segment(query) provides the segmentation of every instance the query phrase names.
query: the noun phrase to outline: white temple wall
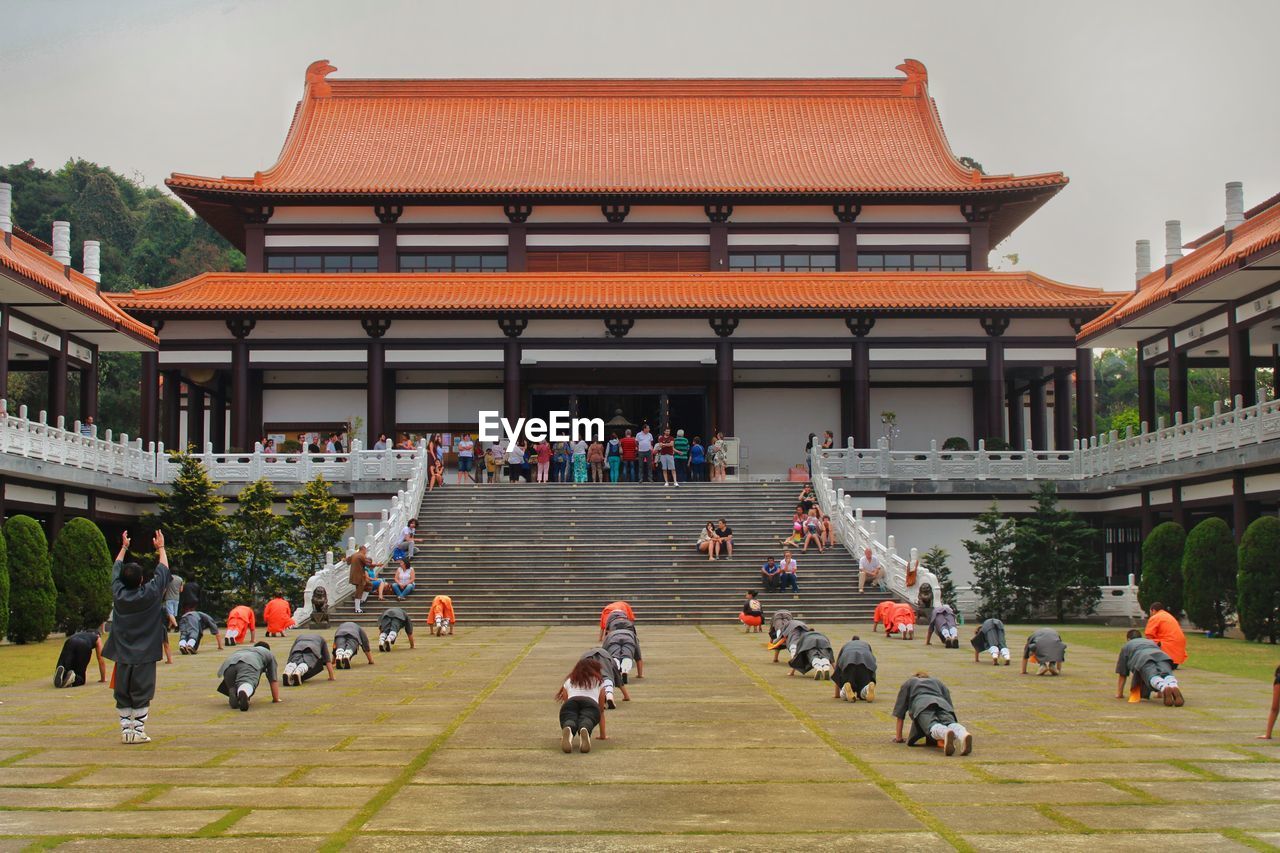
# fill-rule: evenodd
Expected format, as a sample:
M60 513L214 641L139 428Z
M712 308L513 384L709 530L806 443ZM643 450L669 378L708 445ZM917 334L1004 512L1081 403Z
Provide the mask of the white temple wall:
M821 433L825 430L838 431L840 426L840 392L838 388L737 388L734 397L734 421L736 434L750 454L748 476L753 479L766 478L785 478L789 467L805 463L804 449L809 432Z
M398 422L408 424L441 424L467 426L474 430L478 425L478 412L482 410L502 411L503 393L501 389L438 388L434 389L400 389L396 395L396 414Z
M307 389L273 389L269 387L263 389L263 423L305 425L309 423L322 424L346 423L353 424L357 418L363 423L367 416L366 393L365 389L328 389L321 393ZM362 428L361 440L367 440Z
M901 431L894 443L894 450L928 450L931 441L936 439L940 448L947 437L960 436L973 444L973 416L972 390L967 387L910 387L902 388L872 387L871 392L871 435L874 442L883 434L879 416L882 411L893 411ZM873 382L877 379L873 372Z

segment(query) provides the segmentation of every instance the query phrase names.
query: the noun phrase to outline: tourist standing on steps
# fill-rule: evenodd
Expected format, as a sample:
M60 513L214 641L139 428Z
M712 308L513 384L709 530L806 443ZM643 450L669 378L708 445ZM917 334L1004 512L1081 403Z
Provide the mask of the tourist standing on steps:
M605 693L600 663L593 659L579 659L554 697L560 702L559 719L561 730L561 747L563 752L571 754L576 746L581 754L589 753L591 749L591 732L599 725L601 740L607 739L604 713Z
M499 482L503 467L504 453L500 444L495 441L489 445L486 451L485 458L486 471L488 476L488 483L495 484Z
M678 429L673 441L675 466L672 477L678 483L681 478L689 480L688 470L690 441L685 437L684 429Z
M670 485L680 486L676 476L675 445L669 429L664 431L658 442L657 449L660 467L662 472L664 487Z
M467 479L471 479L475 453L475 443L469 433L463 433L457 445L458 468L456 480L458 484L464 483Z
M835 683L835 698L842 698L846 701L853 702L861 700L870 702L874 700L876 685L877 662L870 645L855 634L840 650L831 678Z
M722 433L717 432L709 449L708 457L711 468L711 481L716 482L722 482L726 480L727 474L727 450Z
M113 598L112 630L102 654L115 662L114 693L121 729L121 741L125 744L145 743L150 741L145 729L150 703L154 697L156 681L156 664L162 656L165 633L162 620L166 616L163 598L171 577L163 533L157 530L152 541L158 560L153 578L145 583L143 568L136 562L125 563L130 542L128 534L122 534L122 544L113 566L111 587Z
M594 440L589 446L587 452L587 458L590 474L590 482L597 483L605 482L605 449L603 443Z
M587 457L589 446L585 439L580 438L572 444L572 467L574 483L585 483L588 479L588 466Z
M627 429L620 441L622 482L638 482L637 472L638 441L633 435L631 430Z
M619 480L621 461L621 444L616 432L610 434L610 438L606 446L606 455L607 461L609 482L617 483Z
M561 483L571 481L570 463L571 451L568 442L556 442L553 446L551 481Z
M553 452L550 442L545 437L536 444L534 448L537 460L537 470L536 481L539 483L547 483L549 478L550 469Z
M695 482L706 481L706 462L705 449L699 436L695 436L689 448L689 467L688 480Z
M926 671L918 671L901 686L892 714L897 720L894 742L911 745L921 740L928 740L930 744L942 748L947 756L953 755L958 747L961 755L967 755L972 751L973 737L958 721L949 690L941 680L930 676ZM912 719L909 738L903 739L903 720L909 713Z
M366 545L361 544L354 553L344 558L349 566L349 582L355 589L353 600L355 613L363 613L362 606L369 593L374 587L368 570L374 567L374 563L368 555Z
M637 462L639 469L639 482L651 482L653 478L653 460L654 438L647 423L642 426L640 433L636 436Z

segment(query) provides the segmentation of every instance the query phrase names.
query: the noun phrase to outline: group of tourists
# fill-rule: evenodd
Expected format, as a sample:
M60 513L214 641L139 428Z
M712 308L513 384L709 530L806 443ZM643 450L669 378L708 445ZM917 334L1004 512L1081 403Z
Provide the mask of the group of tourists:
M376 590L379 600L385 600L386 589L391 589L399 602L404 602L416 590L416 572L411 563L414 548L413 543L417 524L416 519L410 521L402 531L401 540L392 550L389 560L395 562L394 578L390 581L381 577L380 572L385 566L378 565L369 554L367 545L362 544L350 555L344 558L349 567L348 581L355 589L353 604L356 613L361 614L370 594ZM451 596L441 594L433 597L428 619L433 634L441 635L452 634L456 620Z
M798 548L805 553L812 544L820 552L834 545L836 541L834 526L829 516L823 513L811 484L806 483L799 494L791 522L791 533L779 540L783 547Z
M615 691L622 694L623 701L631 701L627 686L632 672L643 679L643 662L636 632L634 611L628 602L619 600L606 605L601 611L599 645L583 652L554 696L561 703L558 716L561 734L561 748L564 753L590 753L592 746L592 734L598 725L600 740L607 739L605 711L616 709Z

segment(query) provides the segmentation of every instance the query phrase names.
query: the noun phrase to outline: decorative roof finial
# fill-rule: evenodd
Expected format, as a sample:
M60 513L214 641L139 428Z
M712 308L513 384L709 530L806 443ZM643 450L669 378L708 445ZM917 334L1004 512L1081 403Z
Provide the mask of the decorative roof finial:
M896 66L896 70L902 71L906 76L901 89L902 94L908 96L917 96L921 94L927 89L928 79L928 73L924 64L917 60L908 58L901 64Z
M316 60L308 66L305 76L305 84L311 97L319 98L330 97L332 90L331 85L326 79L327 75L337 70L335 66L331 65L328 60Z

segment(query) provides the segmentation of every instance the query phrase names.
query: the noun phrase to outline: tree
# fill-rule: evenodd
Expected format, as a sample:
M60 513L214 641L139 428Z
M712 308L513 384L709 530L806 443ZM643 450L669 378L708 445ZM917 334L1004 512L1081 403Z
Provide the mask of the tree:
M1183 610L1183 588L1182 563L1186 540L1186 533L1180 524L1170 521L1156 526L1143 542L1141 554L1141 573L1138 592L1139 602L1144 610L1148 610L1153 602L1161 602L1169 612L1177 617Z
M1182 562L1183 584L1183 602L1188 618L1199 627L1221 635L1226 630L1226 615L1236 599L1235 588L1238 558L1232 533L1225 521L1215 517L1200 522L1188 534Z
M53 578L57 592L56 626L68 634L91 627L95 628L108 618L112 608L111 581L112 559L104 536L96 524L85 518L73 518L68 521L59 532L53 543L51 557Z
M921 559L921 568L931 572L938 578L941 602L955 606L956 592L950 569L948 565L949 553L939 546L935 545L926 552Z
M1057 621L1064 622L1068 614L1087 614L1093 611L1101 595L1098 579L1102 575L1093 546L1095 531L1076 514L1060 507L1054 483L1045 481L1037 491L1035 508L1030 515L1018 521L1015 533L1014 576L1025 578L1026 597L1018 609L1019 615L1028 614L1042 602L1051 602Z
M4 536L0 534L0 636L7 635L8 630L10 609L9 605L10 599L10 576L8 568L7 543Z
M151 521L164 531L171 571L188 581L197 580L210 600L220 602L227 589L225 566L227 555L227 525L221 513L222 498L217 494L218 484L212 480L199 460L187 454L174 454L179 462L178 474L168 490L155 490L159 512Z
M5 522L4 532L9 560L9 618L7 634L13 643L42 642L54 627L57 595L51 571L48 544L43 528L35 519L25 515L14 515Z
M1241 630L1247 639L1256 641L1265 638L1274 644L1280 634L1280 520L1273 516L1262 516L1249 525L1244 534L1239 548L1237 585L1238 591L1237 611Z
M229 524L232 543L232 560L236 570L237 591L242 598L253 601L280 585L288 576L286 569L289 559L290 524L288 519L273 512L273 505L281 498L269 480L261 479L243 488L238 496L238 507Z
M328 483L319 475L288 499L289 520L292 528L294 563L294 571L301 577L306 578L323 568L327 552L338 544L347 527L346 517L348 506L339 502L332 496Z
M975 576L974 588L981 600L978 613L980 619L995 617L1005 619L1014 617L1020 597L1012 576L1015 527L1013 521L1001 515L997 502L993 502L989 509L977 517L974 528L976 539L961 540L969 555Z

